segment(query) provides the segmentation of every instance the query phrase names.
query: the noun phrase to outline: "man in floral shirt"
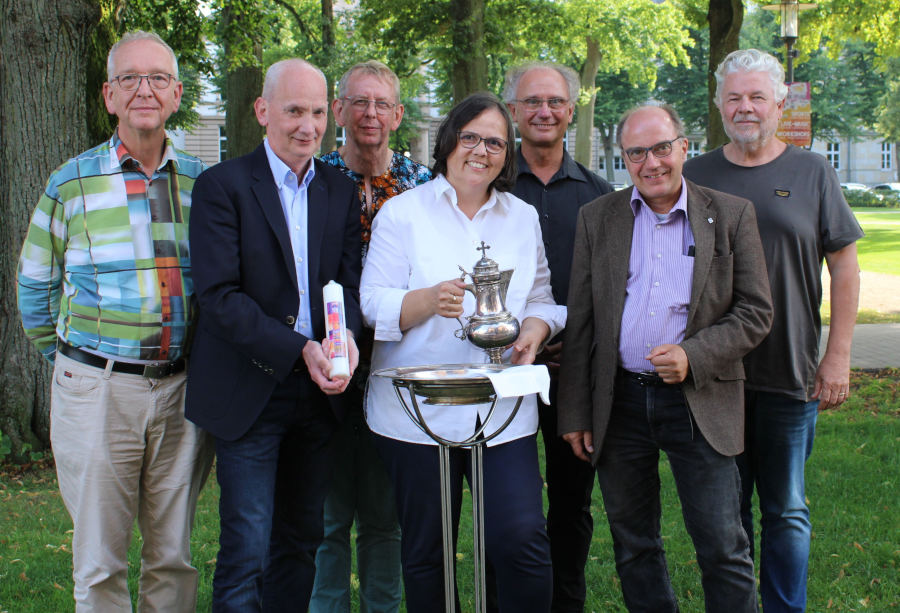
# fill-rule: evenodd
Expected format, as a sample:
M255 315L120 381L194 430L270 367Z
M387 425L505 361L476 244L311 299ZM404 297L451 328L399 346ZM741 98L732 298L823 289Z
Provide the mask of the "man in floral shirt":
M359 339L360 363L345 395L348 409L344 423L336 436L333 486L325 505L325 536L316 556L317 573L310 608L311 613L350 612L350 527L357 520L357 552L362 610L379 611L397 611L401 600L400 533L390 480L372 443L363 412L363 393L368 375L373 333L365 327ZM339 81L339 94L332 107L337 123L345 129L346 141L342 147L322 157L322 161L335 166L356 182L359 192L362 228L361 245L364 265L374 216L389 198L432 179L428 168L389 148L389 137L401 124L404 108L399 101L399 79L388 67L378 61L368 61L352 66Z

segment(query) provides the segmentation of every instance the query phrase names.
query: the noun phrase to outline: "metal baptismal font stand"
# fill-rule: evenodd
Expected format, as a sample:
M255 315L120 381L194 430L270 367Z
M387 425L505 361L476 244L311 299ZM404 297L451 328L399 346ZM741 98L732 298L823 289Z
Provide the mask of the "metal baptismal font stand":
M372 374L391 379L401 406L415 425L438 444L442 516L445 607L448 613L455 612L455 569L450 475L450 450L454 448L471 448L473 518L473 562L475 578L475 609L477 613L486 613L486 595L483 492L483 449L485 444L503 432L516 416L524 397L519 396L510 415L498 428L485 434L499 399L487 375L501 372L513 365L501 363L502 352L519 337L519 321L505 308L505 298L513 270L500 271L497 263L485 256L490 247L481 242L482 257L470 273L461 268L463 281L468 275L473 282L465 287L476 298L476 310L456 332L457 338L466 339L486 351L491 364L431 365L382 369ZM423 398L425 404L442 406L449 410L454 406L490 403L490 410L472 435L462 440L449 440L432 431L423 417L417 396ZM401 390L406 390L407 400Z

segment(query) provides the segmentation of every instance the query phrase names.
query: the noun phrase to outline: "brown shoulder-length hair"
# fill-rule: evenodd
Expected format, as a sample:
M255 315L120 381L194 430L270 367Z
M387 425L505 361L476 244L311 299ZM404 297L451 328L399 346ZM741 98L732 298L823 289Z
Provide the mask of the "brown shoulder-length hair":
M506 123L506 138L507 144L504 163L502 170L489 187L502 192L509 192L515 184L517 175L516 170L515 137L512 119L506 106L494 94L487 92L478 92L470 95L453 107L440 125L437 135L433 155L435 162L432 170L435 175L439 173L446 176L447 168L447 159L458 145L458 133L466 125L486 110L495 109L500 112Z

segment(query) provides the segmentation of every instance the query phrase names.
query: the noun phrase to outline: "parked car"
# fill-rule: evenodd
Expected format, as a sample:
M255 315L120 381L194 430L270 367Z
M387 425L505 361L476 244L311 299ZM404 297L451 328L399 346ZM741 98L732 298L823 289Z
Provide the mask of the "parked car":
M887 183L878 184L872 187L872 190L876 192L876 193L889 194L896 196L900 195L900 182L891 182Z
M870 189L868 186L862 183L849 182L847 183L840 183L841 188L845 190L858 191L869 191Z

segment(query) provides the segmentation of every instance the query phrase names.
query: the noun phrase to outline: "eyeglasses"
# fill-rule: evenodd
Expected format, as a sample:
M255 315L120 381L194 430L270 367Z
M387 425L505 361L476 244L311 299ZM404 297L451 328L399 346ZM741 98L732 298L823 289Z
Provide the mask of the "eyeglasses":
M531 97L519 100L514 100L517 104L521 104L527 111L537 111L546 103L551 110L560 110L570 103L568 99L560 97L543 98Z
M112 81L118 81L119 86L126 91L132 91L139 88L142 80L146 79L151 88L158 90L166 89L170 84L174 76L164 73L138 74L130 73L113 77Z
M669 156L673 150L673 143L685 137L679 136L671 140L659 142L649 147L635 147L623 151L630 161L636 164L645 161L649 152L653 153L654 157L661 158Z
M474 149L482 142L484 142L486 151L491 154L498 154L503 152L507 146L507 142L503 139L492 137L482 137L477 133L465 131L460 131L458 134L458 142L464 147L468 149Z
M347 101L354 111L360 113L364 113L368 108L370 104L374 104L375 108L376 114L381 115L388 115L393 109L397 105L382 99L369 99L363 96L355 96L353 97L344 97L340 99Z

